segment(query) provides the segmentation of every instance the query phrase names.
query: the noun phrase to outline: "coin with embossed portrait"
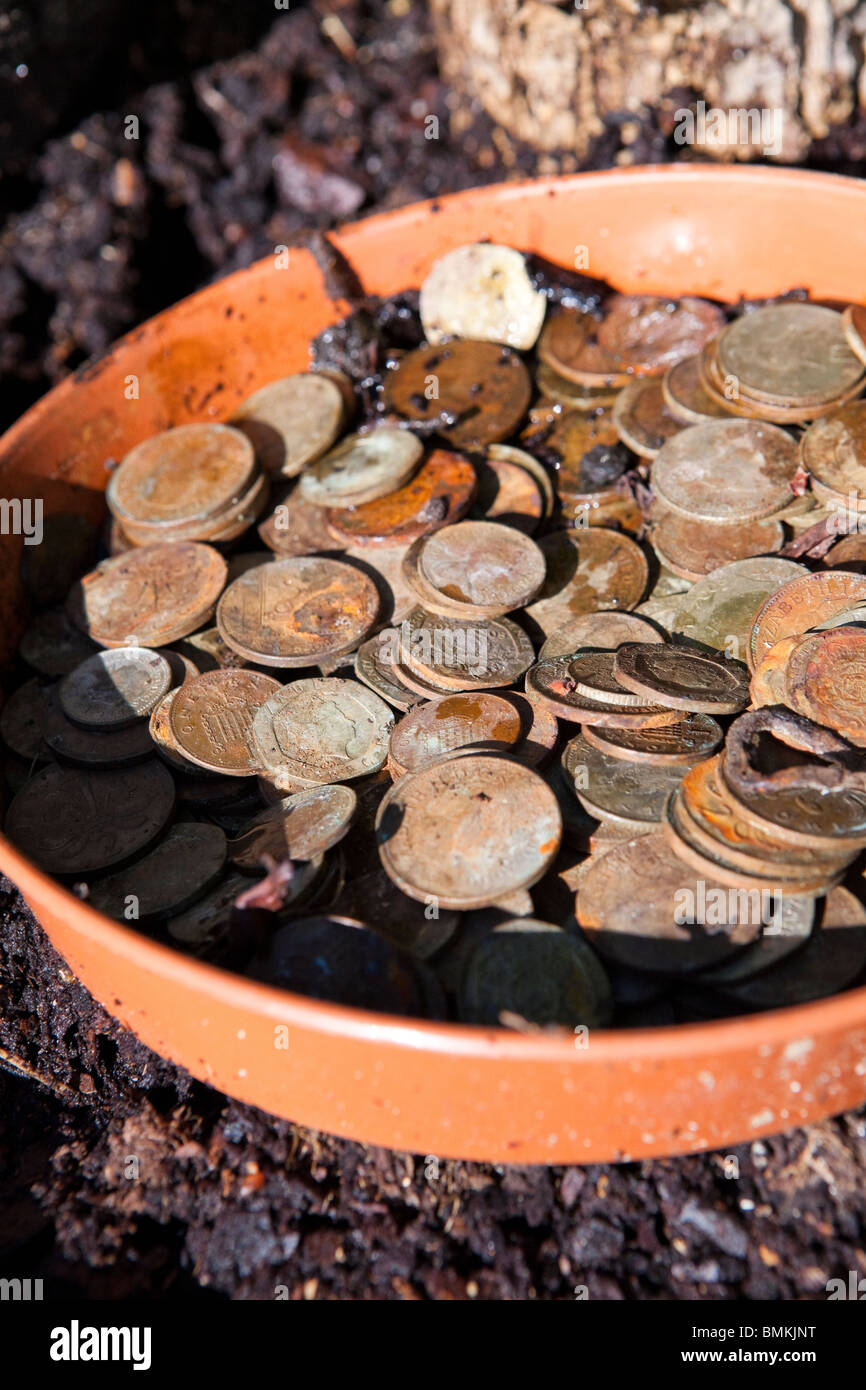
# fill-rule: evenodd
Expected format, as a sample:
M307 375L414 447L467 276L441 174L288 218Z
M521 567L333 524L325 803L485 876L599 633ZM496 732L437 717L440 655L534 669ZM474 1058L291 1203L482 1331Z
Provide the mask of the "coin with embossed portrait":
M350 679L322 678L296 680L280 689L258 709L253 722L253 741L256 755L278 786L282 779L296 779L309 784L342 782L377 771L385 763L395 712L368 687Z

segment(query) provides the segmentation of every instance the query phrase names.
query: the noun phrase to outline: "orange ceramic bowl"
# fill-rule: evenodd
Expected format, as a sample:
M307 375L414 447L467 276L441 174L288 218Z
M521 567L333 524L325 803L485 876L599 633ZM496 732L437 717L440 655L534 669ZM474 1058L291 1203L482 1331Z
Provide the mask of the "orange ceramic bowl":
M557 1038L393 1018L307 1000L197 962L101 916L56 884L0 837L0 867L19 887L58 950L97 999L149 1046L214 1086L277 1115L355 1139L427 1154L519 1163L617 1160L722 1147L841 1111L866 1099L866 988L810 1005L734 1021L591 1035L585 1048ZM679 166L603 173L483 189L378 216L344 230L337 240L373 293L419 285L434 259L459 243L486 238L533 250L569 267L586 252L590 270L629 291L761 296L804 285L818 295L866 301L866 184L803 171ZM287 270L269 258L208 288L129 334L104 360L68 379L37 404L0 442L3 497L43 497L46 512L72 508L102 516L106 456L118 457L152 432L190 421L226 419L237 402L268 381L308 365L307 342L343 308L329 301L310 255L292 249ZM8 536L0 580L0 638L9 653L20 636L19 540Z

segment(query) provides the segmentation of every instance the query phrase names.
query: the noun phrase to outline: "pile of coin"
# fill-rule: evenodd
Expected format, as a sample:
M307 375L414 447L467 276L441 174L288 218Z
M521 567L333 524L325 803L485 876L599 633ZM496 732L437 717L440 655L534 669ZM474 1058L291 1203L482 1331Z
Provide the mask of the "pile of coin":
M566 272L539 280L519 250L486 243L457 248L430 270L415 317L401 300L401 341L360 352L369 312L334 325L314 346L312 367L262 387L225 422L183 425L141 441L110 471L105 532L63 513L45 519L45 556L26 550L23 581L31 609L1 715L8 837L98 911L210 962L316 998L392 1013L519 1029L653 1026L800 1003L852 986L866 971L863 864L866 830L866 545L856 524L866 500L866 310L789 299L730 308L701 299L627 295Z

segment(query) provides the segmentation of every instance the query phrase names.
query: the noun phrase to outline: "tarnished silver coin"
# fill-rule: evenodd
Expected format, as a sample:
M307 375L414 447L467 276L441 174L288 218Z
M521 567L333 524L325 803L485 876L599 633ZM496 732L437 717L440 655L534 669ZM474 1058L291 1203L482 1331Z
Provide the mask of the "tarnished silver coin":
M394 711L371 690L355 681L336 678L299 679L275 693L258 710L253 721L252 738L255 750L276 786L299 781L314 784L344 782L376 771L384 765L394 721Z
M152 649L130 646L101 651L89 658L63 679L59 689L60 704L64 714L74 722L86 727L109 729L122 728L148 716L172 686L172 670L166 658Z

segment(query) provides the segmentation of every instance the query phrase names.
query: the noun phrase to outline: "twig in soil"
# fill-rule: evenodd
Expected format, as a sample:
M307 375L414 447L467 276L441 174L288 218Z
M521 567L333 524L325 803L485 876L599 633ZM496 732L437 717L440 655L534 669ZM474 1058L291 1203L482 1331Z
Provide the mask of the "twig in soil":
M78 1103L82 1103L82 1094L57 1079L48 1077L37 1071L21 1059L14 1057L4 1049L0 1047L0 1069L7 1070L10 1074L22 1076L46 1088L59 1097Z

